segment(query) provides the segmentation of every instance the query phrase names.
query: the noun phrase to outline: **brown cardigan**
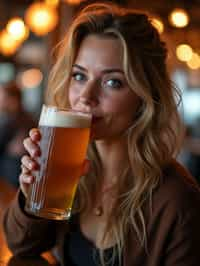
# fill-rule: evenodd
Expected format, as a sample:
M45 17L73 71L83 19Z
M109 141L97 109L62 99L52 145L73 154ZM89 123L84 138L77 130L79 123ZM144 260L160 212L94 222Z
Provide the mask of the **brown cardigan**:
M174 162L164 170L162 181L153 194L153 210L150 214L148 204L144 207L144 213L146 218L147 238L147 251L140 245L135 237L135 232L130 230L126 238L125 248L123 254L123 266L200 266L200 260L200 193L198 188L191 180L190 176L180 164ZM18 193L16 198L6 212L4 218L4 228L9 247L15 255L34 256L42 252L50 249L57 244L61 265L68 265L64 260L64 241L67 241L67 234L68 226L66 222L60 221L52 221L30 218L23 212L22 208L24 201L22 194Z

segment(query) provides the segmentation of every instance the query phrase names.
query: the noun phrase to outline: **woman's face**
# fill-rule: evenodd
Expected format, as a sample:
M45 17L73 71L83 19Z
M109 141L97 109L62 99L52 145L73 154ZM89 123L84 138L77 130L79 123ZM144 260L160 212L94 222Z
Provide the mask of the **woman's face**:
M92 125L92 139L111 139L120 137L123 133L133 122L134 118L139 102L139 98L130 88L127 83L123 69L123 49L119 40L114 38L98 36L99 35L88 35L82 42L73 66L70 83L69 92L69 100L72 108L80 111L91 112L93 116Z

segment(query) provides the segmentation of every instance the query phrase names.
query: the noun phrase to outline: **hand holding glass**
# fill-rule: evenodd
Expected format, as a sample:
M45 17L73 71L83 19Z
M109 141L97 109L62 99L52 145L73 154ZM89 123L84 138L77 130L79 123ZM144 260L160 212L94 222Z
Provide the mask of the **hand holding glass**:
M41 155L39 159L40 170L36 172L36 180L30 187L26 203L25 210L34 215L46 218L60 220L67 219L70 217L74 196L79 179L82 173L83 165L85 158L90 134L91 114L83 113L77 111L65 109L60 109L56 107L48 106L44 105L40 116L39 127L42 137L40 143Z

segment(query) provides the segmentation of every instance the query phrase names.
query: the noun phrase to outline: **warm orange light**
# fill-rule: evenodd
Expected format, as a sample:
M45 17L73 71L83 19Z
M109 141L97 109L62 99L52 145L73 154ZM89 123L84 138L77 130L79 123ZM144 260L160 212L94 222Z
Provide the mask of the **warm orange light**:
M33 3L27 10L25 16L25 20L27 24L30 28L35 34L40 36L45 35L51 31L55 28L58 22L58 15L56 9L51 7L48 5L44 3L40 2L35 2L37 3Z
M45 0L45 3L50 6L53 7L57 7L59 4L59 0Z
M185 44L180 44L182 45L178 45L176 49L176 54L178 59L181 61L187 62L188 61L192 58L193 52L192 48L189 45Z
M66 3L72 5L77 5L84 1L85 0L65 0Z
M18 41L11 36L13 35L11 35L5 30L3 30L0 35L0 51L3 55L8 56L13 55L17 50L21 44L22 43Z
M43 77L43 76L42 72L38 69L34 68L27 70L22 73L21 72L20 80L21 86L24 88L35 88L39 86L42 81Z
M181 28L187 26L189 22L189 17L187 13L184 9L174 9L171 13L169 17L169 20L172 25L173 26Z
M193 53L192 57L187 63L188 67L194 70L195 70L199 68L200 68L200 57L197 53Z
M164 25L161 19L155 17L154 16L151 20L152 25L157 29L160 34L163 33L164 29Z
M7 24L6 29L11 36L15 39L21 41L23 41L28 38L29 34L29 30L28 29L24 23L24 21L20 18L12 18Z

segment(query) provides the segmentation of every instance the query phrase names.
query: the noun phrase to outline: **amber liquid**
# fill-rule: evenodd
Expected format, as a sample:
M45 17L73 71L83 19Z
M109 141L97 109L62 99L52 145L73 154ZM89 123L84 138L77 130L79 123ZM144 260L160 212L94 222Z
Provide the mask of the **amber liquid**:
M78 182L82 172L83 162L85 158L89 139L89 128L68 128L40 126L40 130L42 134L42 139L40 143L41 155L39 162L40 166L40 171L36 173L36 180L30 188L25 209L30 213L47 218L60 220L69 218L75 193Z

